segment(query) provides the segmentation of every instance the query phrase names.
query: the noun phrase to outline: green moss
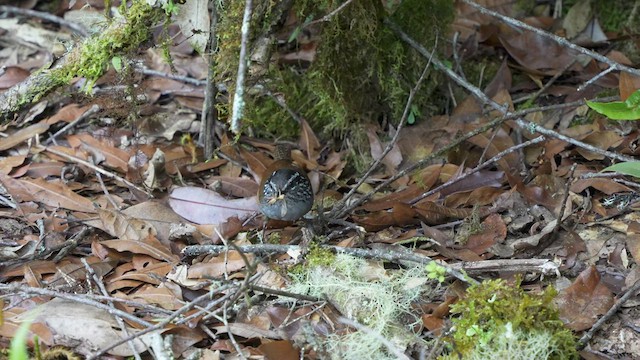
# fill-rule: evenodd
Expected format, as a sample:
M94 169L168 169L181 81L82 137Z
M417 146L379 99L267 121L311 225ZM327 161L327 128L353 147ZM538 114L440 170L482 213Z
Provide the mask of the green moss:
M315 267L322 266L326 267L331 266L334 261L336 256L333 252L328 249L321 247L318 243L312 242L309 246L309 250L305 256L305 262L296 265L287 270L292 277L297 278L307 273L310 269Z
M448 0L406 0L387 9L379 0L353 1L320 27L320 37L315 59L306 70L296 66L271 64L262 81L271 92L280 94L289 108L310 122L315 129L321 129L323 135L343 137L355 133L362 123L376 121L382 118L400 119L409 91L415 84L426 63L424 59L409 48L381 23L384 17L389 17L399 24L410 35L429 48L433 47L435 35L444 33L444 29L453 17L452 3ZM233 89L240 43L240 30L243 8L243 3L232 2L224 9L220 24L220 47L217 57L217 78ZM268 96L248 98L244 121L261 135L286 137L298 135L297 124L288 112ZM343 1L339 0L311 1L296 1L293 9L301 23L308 19L318 19L341 5ZM444 104L434 100L433 95L438 87L438 81L433 79L425 84L414 101L422 115L438 111ZM264 24L254 17L251 28L264 31ZM268 8L264 17L266 22L272 22ZM262 80L253 78L252 83Z
M150 39L152 26L165 17L163 10L149 6L145 1L134 1L124 14L123 26L110 26L105 32L86 40L73 58L68 61L67 65L59 69L56 75L61 79L69 80L74 77L84 77L88 81L85 88L88 92L97 80L107 69L114 55L128 55L139 48L141 44Z
M578 357L575 348L575 338L558 317L558 311L553 302L556 292L552 287L548 287L543 294L530 294L523 291L520 287L519 281L514 285L507 284L504 280L489 280L476 285L471 286L467 291L466 297L451 307L452 313L458 315L452 320L454 331L450 336L456 350L448 357L442 357L442 359L458 359L458 352L464 358L468 358L478 346L491 346L495 343L503 340L499 337L509 328L516 332L533 335L542 332L552 334L548 359L573 359Z
M312 243L309 247L309 251L306 257L307 265L311 267L318 266L330 266L335 260L336 255L330 250L322 247L316 243Z

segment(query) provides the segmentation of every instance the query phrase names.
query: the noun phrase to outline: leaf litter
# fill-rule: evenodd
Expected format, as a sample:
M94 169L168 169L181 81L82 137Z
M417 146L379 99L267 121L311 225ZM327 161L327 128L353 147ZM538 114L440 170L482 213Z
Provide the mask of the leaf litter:
M340 316L356 320L396 343L401 353L417 354L427 331L439 334L445 327L448 305L455 302L457 282L441 288L422 274L392 286L390 296L399 296L402 291L417 291L399 302L406 318L393 309L392 327L366 322L383 308L381 283L414 269L401 259L387 263L338 256L368 276L357 280L361 288L345 288L334 268L317 267L318 276L335 286L317 290L320 278L297 284L289 272L310 250L304 224L244 223L257 210L256 197L259 181L270 160L274 145L257 139L223 140L222 157L206 161L192 140L178 137L197 131L204 87L151 75L139 78L146 99L133 130L111 121L130 106L103 84L106 94L87 99L68 99L59 103L40 102L17 121L2 128L6 136L0 139L0 181L3 187L1 264L4 321L0 333L6 339L12 338L26 315L38 307L46 309L30 329L47 347L66 346L85 356L105 347L111 356L130 356L147 351L152 337L174 335L174 355L186 358L196 346L213 359L215 353L238 354L238 350L259 358L297 358L303 348L307 358L372 349L360 340L362 348L329 347L331 337L356 337L365 334L340 321ZM432 163L399 178L341 220L327 229L327 240L351 248L380 248L392 253L408 250L452 265L466 260L494 270L474 270L473 276L510 278L506 260L523 260L522 256L559 261L559 279L542 279L530 268L521 270L530 286L555 285L561 291L556 300L563 322L577 332L589 330L640 277L635 264L640 253L635 178L618 174L596 176L614 163L608 156L552 138L512 152L517 145L538 135L521 129L510 119L467 139L442 155L438 151L503 114L485 110L471 95L457 96L450 112L403 128L396 144L388 144L396 129L375 124L365 130L371 159L383 161L361 187L368 190L433 154ZM491 79L483 79L487 96L514 111L522 101L532 100L525 118L555 128L557 132L604 150L637 156L638 130L634 123L612 122L597 116L584 125L583 103L557 110L544 108L615 91L623 102L640 86L638 75L614 71L598 78L583 92L574 89L602 72L602 64L548 38L509 26L460 2L453 29L461 32L456 51L464 51L463 63L500 53L504 60L489 57L499 69ZM357 181L344 156L353 149L325 146L306 121L302 121L294 160L310 174L318 205L313 216L320 219L334 205L330 194L341 198ZM49 45L38 40L44 30L36 28L33 48L16 47L13 55L1 54L0 89L7 89L40 67ZM618 356L638 354L633 345L615 344L617 335L637 344L637 336L622 324L636 324L637 308L629 305L591 342L591 350ZM589 10L575 7L561 20L542 16L526 18L527 22L548 32L560 23L567 36L579 37L600 26L597 16L579 17ZM177 71L199 81L206 76L206 64L189 50L175 46ZM83 115L94 103L102 109L92 122L81 123L54 138L51 134ZM264 245L287 246L293 242L304 246L267 253L237 251L236 246ZM316 41L300 51L283 55L282 61L315 61ZM216 245L227 247L222 253L184 257L185 247ZM517 16L512 2L487 0L479 3L502 14ZM145 58L147 66L162 72L170 71L154 49ZM107 309L108 305L126 313L124 330ZM621 64L631 64L624 52L613 50L607 54ZM394 327L412 330L402 341L388 330ZM160 151L165 159L150 172L151 159ZM530 96L542 86L549 86L538 98ZM569 216L557 217L563 203ZM28 26L6 22L0 28ZM326 347L304 348L317 341ZM607 33L611 42L622 35ZM160 320L183 314L163 324ZM306 297L291 305L298 294ZM381 158L387 144L392 150ZM376 353L393 352L381 347Z

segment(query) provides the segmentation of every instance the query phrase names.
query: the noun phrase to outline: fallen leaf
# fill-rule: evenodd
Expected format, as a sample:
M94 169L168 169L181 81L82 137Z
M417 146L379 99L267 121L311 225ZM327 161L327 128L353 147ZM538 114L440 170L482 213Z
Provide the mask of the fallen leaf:
M599 316L605 313L613 306L614 302L613 294L602 282L599 274L595 266L590 266L581 273L575 280L572 285L560 292L555 300L560 312L560 317L567 326L575 331L580 331L588 329L596 322Z
M210 190L196 187L181 187L173 190L170 195L169 200L169 204L174 211L179 215L188 220L198 224L221 224L227 222L230 218L235 217L241 220L245 220L258 210L257 196L253 196L248 198L234 199L227 199L215 192Z

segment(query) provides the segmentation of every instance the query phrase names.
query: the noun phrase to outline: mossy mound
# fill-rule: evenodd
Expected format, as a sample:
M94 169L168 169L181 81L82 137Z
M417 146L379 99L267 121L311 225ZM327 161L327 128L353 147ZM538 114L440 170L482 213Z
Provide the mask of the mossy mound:
M558 315L558 311L553 302L556 292L552 287L548 287L542 294L530 294L521 289L519 282L515 284L508 284L503 280L489 280L470 287L467 291L466 297L450 307L452 313L459 315L452 320L454 330L450 336L452 346L450 354L439 358L442 359L476 359L508 358L513 359L577 359L575 338L570 330L564 326Z
M448 0L406 0L388 7L378 0L353 1L321 25L315 59L307 66L277 64L273 60L264 73L250 79L251 84L260 83L273 93L281 96L289 108L310 122L313 128L321 131L325 137L353 134L360 124L385 118L396 121L400 119L410 90L415 84L427 62L404 44L383 24L383 18L390 18L414 38L428 48L433 48L437 35L445 33L445 29L453 17L453 3ZM288 111L270 96L248 96L244 122L262 136L285 137L298 135L297 124ZM220 26L220 48L218 54L218 80L230 84L235 78L239 40L242 10L239 5L232 4L223 12ZM313 1L294 1L292 10L298 19L317 19L339 7L344 2L339 0ZM432 76L416 97L414 103L421 114L428 114L441 110L443 102L434 101L433 95L438 89L438 80ZM269 10L261 7L259 18L253 17L254 40L266 29L265 22L273 22L276 16L268 16ZM275 41L272 45L275 53Z

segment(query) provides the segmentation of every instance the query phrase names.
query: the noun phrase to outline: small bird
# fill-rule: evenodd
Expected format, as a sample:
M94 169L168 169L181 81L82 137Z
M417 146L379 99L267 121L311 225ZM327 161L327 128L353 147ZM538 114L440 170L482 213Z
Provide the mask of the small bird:
M259 208L262 214L270 219L288 221L294 221L302 217L312 208L314 197L310 181L306 174L299 168L293 164L291 157L291 147L286 144L277 144L274 153L274 162L269 165L263 174L259 189Z

